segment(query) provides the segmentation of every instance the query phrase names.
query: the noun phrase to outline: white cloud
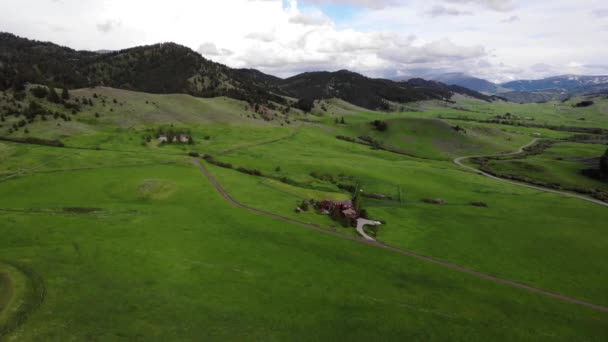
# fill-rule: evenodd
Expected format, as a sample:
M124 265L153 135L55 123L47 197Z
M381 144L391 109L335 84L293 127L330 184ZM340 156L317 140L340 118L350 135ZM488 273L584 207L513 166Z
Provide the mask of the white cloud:
M608 41L608 27L603 14L606 8L605 0L554 0L549 3L541 0L391 0L289 0L226 0L222 1L202 0L149 0L145 2L117 0L21 0L17 1L0 1L0 30L36 39L52 41L78 49L100 50L105 49L115 50L138 45L171 41L188 46L215 60L233 67L254 67L282 76L288 76L302 71L347 68L374 76L461 71L496 80L543 76L550 72L563 73L575 69L581 72L598 72L605 69L587 67L591 65L603 65L608 58L608 45L597 42ZM354 11L341 11L339 6L346 4L357 7ZM333 11L324 13L322 5L333 3ZM549 62L553 70L533 66ZM572 61L579 61L580 66L567 66ZM516 25L505 26L505 22L516 22Z
M445 2L459 4L471 4L480 5L496 11L505 12L514 10L515 6L512 0L444 0Z
M501 22L506 23L513 23L521 20L519 16L515 15L514 15L510 17L501 21Z
M224 48L218 49L214 43L208 42L206 43L201 44L197 50L201 55L206 56L229 56L233 54L233 51Z
M438 5L437 5L432 8L425 13L433 17L446 16L453 16L472 15L474 14L470 11L463 11L453 8L448 8L444 6Z
M105 21L97 24L97 29L102 32L107 33L113 30L121 25L121 21L111 20L107 20Z

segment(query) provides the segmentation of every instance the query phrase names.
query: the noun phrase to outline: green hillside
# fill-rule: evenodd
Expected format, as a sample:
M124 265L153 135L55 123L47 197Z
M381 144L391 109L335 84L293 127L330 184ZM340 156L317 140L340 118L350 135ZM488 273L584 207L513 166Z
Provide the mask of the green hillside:
M603 261L608 257L605 207L577 199L516 186L472 173L452 163L455 157L515 151L538 135L558 140L587 134L554 127L566 115L550 104L532 107L461 99L451 104L433 101L411 103L402 113L369 111L334 98L314 102L312 113L253 105L226 97L199 98L188 95L151 94L101 87L69 90L70 103L80 102L76 113L64 105L34 97L29 84L25 98L16 101L12 89L0 94L3 120L0 135L0 251L0 335L9 341L69 340L334 340L445 340L445 336L466 340L601 340L607 337L605 312L461 271L462 267L602 307L608 306L608 281ZM595 156L605 145L561 142L524 162L547 168L534 176L546 179L554 177L578 186L596 182L578 173L581 159ZM313 210L297 212L303 201L350 199L358 188L362 205L369 217L384 224L367 230L379 243L362 243L354 227ZM603 98L597 98L597 108L572 108L572 116L588 115L588 121L563 119L566 126L607 128ZM506 110L547 123L546 127L532 127L494 120ZM193 142L160 142L166 132L186 134ZM194 162L202 163L226 193L222 195ZM412 253L459 266L450 269ZM27 116L31 100L44 109ZM514 167L513 161L496 162Z

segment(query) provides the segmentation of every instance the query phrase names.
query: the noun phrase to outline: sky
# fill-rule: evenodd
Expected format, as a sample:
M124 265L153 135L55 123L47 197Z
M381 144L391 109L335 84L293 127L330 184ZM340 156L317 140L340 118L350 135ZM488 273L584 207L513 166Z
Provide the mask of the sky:
M253 68L285 78L306 71L349 69L371 77L400 78L420 77L431 78L441 74L459 72L497 82L504 82L517 79L533 79L565 74L608 75L608 2L604 0L277 0L86 0L0 0L0 30L31 39L50 41L79 50L117 50L135 46L171 41L190 47L209 59L237 68Z

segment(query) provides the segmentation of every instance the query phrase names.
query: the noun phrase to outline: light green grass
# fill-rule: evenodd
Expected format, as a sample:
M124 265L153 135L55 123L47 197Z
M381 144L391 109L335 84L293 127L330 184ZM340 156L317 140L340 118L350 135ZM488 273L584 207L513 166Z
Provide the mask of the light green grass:
M163 166L117 170L111 173L98 170L33 175L0 185L3 195L19 190L21 194L33 194L43 183L47 190L43 196L27 196L17 203L0 198L0 207L32 207L97 206L104 210L93 214L38 214L0 213L2 219L0 249L5 257L27 262L43 276L49 290L44 304L8 340L78 340L101 339L185 340L198 339L330 340L335 338L396 340L411 339L444 340L446 336L485 340L599 337L605 333L605 315L447 270L389 252L305 229L234 208L222 199L195 167L185 164L179 166ZM138 186L147 179L171 179L178 189L171 197L156 203L139 198Z
M595 179L583 174L583 171L589 169L597 169L599 166L599 159L605 152L607 147L604 145L597 145L574 143L559 143L546 150L541 155L535 155L520 159L493 160L487 165L492 169L503 174L518 175L549 183L558 184L566 188L579 188L597 189L608 191L608 183Z
M437 116L464 112L454 108L441 108L435 103L412 104L409 113L372 113L329 100L329 112L309 117L312 121L287 125L239 116L241 103L225 99L196 99L179 95L158 96L104 88L73 91L74 95L97 93L120 102L124 111L104 112L96 122L89 110L73 121L87 129L70 131L64 126L42 126L30 135L64 140L66 149L0 142L0 178L27 168L26 173L0 182L0 258L27 265L45 280L48 292L45 301L20 328L7 337L9 341L70 340L388 340L606 340L607 315L457 272L394 253L273 219L230 205L189 160L188 151L210 154L237 167L255 168L274 179L260 178L209 165L209 170L236 200L252 207L329 228L353 237L354 229L341 227L327 217L310 212L297 214L294 209L303 199L348 198L334 183L360 184L364 192L392 195L394 201L363 200L371 218L387 221L376 233L381 242L597 304L608 305L608 280L603 261L608 259L607 210L593 204L500 183L458 168L450 159L461 154L509 152L530 141L534 132L559 139L569 133L469 122L436 120ZM336 135L376 134L368 123L379 118L390 122L386 142L425 158L410 157L336 139ZM150 130L164 124L191 130L195 145L158 147L154 142L142 144L142 137ZM596 153L594 146L557 146L546 153L589 156ZM422 198L442 198L448 203L442 207L422 203ZM466 127L468 135L458 135L448 125ZM538 115L550 121L550 111L545 105ZM317 179L311 173L333 177L334 182ZM473 201L487 202L488 208L471 207ZM334 124L338 116L345 116L346 125ZM276 181L285 176L293 185ZM496 113L506 108L491 107Z

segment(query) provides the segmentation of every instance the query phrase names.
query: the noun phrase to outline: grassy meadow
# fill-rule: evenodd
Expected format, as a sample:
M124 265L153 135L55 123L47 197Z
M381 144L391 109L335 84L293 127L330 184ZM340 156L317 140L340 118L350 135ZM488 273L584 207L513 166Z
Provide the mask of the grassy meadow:
M128 340L396 340L537 340L605 340L608 336L608 314L465 274L400 254L246 211L230 205L192 163L188 152L204 153L233 166L232 170L201 161L234 199L249 206L317 225L353 237L356 231L312 211L296 213L295 208L305 199L347 199L352 195L339 184L359 185L364 193L388 195L388 200L365 198L363 204L372 218L386 222L372 233L383 243L596 304L608 306L608 277L603 260L608 259L607 209L591 203L497 182L459 168L451 160L459 156L513 151L532 140L532 134L540 131L545 137L568 137L568 132L439 119L467 114L466 106L478 108L480 118L517 110L541 121L608 127L608 113L601 107L556 111L553 103L539 105L491 104L464 99L444 108L433 102L412 104L406 112L385 114L365 111L337 100L325 100L326 110L316 108L312 114L293 113L263 118L246 108L248 104L223 98L200 99L179 95L152 95L105 88L71 90L72 95L96 99L92 107L72 116L72 120L36 121L8 136L62 140L64 148L0 141L0 341ZM551 169L538 177L553 177L579 184L592 181L577 173L583 161L607 146L563 143L525 161ZM144 139L161 126L190 131L193 145L159 145L157 139ZM339 135L351 137L370 136L397 153L335 138ZM389 128L382 133L369 123L374 120L384 120ZM236 171L238 167L258 170L265 176L256 177ZM424 204L426 198L443 198L445 205ZM487 207L472 206L471 202L485 202ZM466 133L453 129L458 124Z

